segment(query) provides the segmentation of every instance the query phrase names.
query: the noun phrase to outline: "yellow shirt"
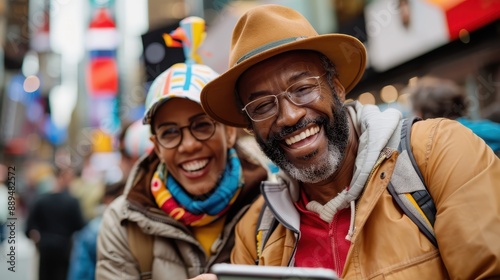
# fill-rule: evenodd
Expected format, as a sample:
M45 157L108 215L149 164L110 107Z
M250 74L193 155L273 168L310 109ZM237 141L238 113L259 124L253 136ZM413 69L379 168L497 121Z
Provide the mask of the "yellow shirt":
M195 237L200 243L204 249L208 258L212 255L211 248L216 239L218 238L221 233L224 226L226 215L220 218L214 222L204 226L198 227L193 227L193 232Z

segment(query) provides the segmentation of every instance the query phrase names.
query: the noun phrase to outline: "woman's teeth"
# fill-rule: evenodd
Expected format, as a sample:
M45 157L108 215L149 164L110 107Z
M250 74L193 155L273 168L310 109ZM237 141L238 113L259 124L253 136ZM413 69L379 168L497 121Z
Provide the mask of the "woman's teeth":
M182 164L181 168L182 167L185 170L191 172L199 170L203 168L208 164L209 160L207 159L203 160L199 160L193 161L186 163Z
M310 128L303 132L299 134L289 138L285 139L285 141L287 145L291 145L305 139L306 138L312 135L314 135L318 133L320 129L318 126L317 126Z

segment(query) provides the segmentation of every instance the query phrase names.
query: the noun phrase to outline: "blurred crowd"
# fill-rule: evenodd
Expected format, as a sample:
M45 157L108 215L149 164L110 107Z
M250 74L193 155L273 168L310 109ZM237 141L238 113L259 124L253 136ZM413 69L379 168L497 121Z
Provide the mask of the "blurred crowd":
M149 128L139 123L130 123L124 125L118 136L111 143L113 152L102 152L102 147L95 145L90 148L82 166L72 166L66 159L50 161L35 159L31 159L22 166L15 166L17 173L12 171L13 166L0 165L0 244L6 250L14 242L16 247L16 266L23 269L9 275L8 266L1 268L0 274L11 279L55 279L53 275L59 275L57 279L93 279L96 259L96 249L97 235L102 215L107 205L123 192L127 177L135 161L142 155L151 151L152 145L149 141ZM16 226L14 233L7 226L8 218L15 218ZM10 204L14 205L15 213L8 212ZM8 204L10 197L15 197L15 203ZM99 160L111 165L103 168ZM9 234L15 241L9 242ZM138 144L137 139L143 139ZM9 189L16 189L11 193Z

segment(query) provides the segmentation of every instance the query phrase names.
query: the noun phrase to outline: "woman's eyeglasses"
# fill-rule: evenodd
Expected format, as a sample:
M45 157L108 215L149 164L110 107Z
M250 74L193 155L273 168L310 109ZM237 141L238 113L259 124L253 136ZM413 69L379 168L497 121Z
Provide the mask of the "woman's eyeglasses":
M209 139L214 135L216 127L216 123L206 115L202 114L194 119L192 121L189 125L180 127L176 125L172 124L165 125L161 125L156 131L157 132L155 136L160 145L167 149L172 149L178 147L182 141L183 137L182 130L187 127L189 131L194 138L199 141L205 141Z

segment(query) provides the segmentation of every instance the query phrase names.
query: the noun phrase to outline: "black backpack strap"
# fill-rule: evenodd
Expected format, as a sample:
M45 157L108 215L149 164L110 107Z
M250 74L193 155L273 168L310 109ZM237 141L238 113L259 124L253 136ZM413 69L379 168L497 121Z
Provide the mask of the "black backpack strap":
M403 120L401 132L401 140L398 148L399 154L393 175L388 185L388 189L391 194L397 203L408 217L417 225L422 233L437 247L437 241L434 233L433 226L435 221L436 209L431 196L428 191L411 149L410 143L411 129L414 122L421 120L418 118Z
M403 121L403 125L401 138L400 145L398 148L399 154L403 151L407 151L410 160L423 185L424 185L425 189L412 195L417 202L419 206L422 210L433 227L437 210L431 196L428 192L423 176L419 168L415 159L412 151L410 142L411 130L412 125L416 122L422 120L421 118L417 117L413 117L411 120Z
M420 178L423 183L424 181L423 176L420 171L417 164L412 151L410 138L412 125L416 122L422 120L422 119L418 117L414 117L411 119L404 119L402 123L401 134L401 140L398 147L398 152L401 154L402 151L407 151L410 157L411 162L416 172Z

